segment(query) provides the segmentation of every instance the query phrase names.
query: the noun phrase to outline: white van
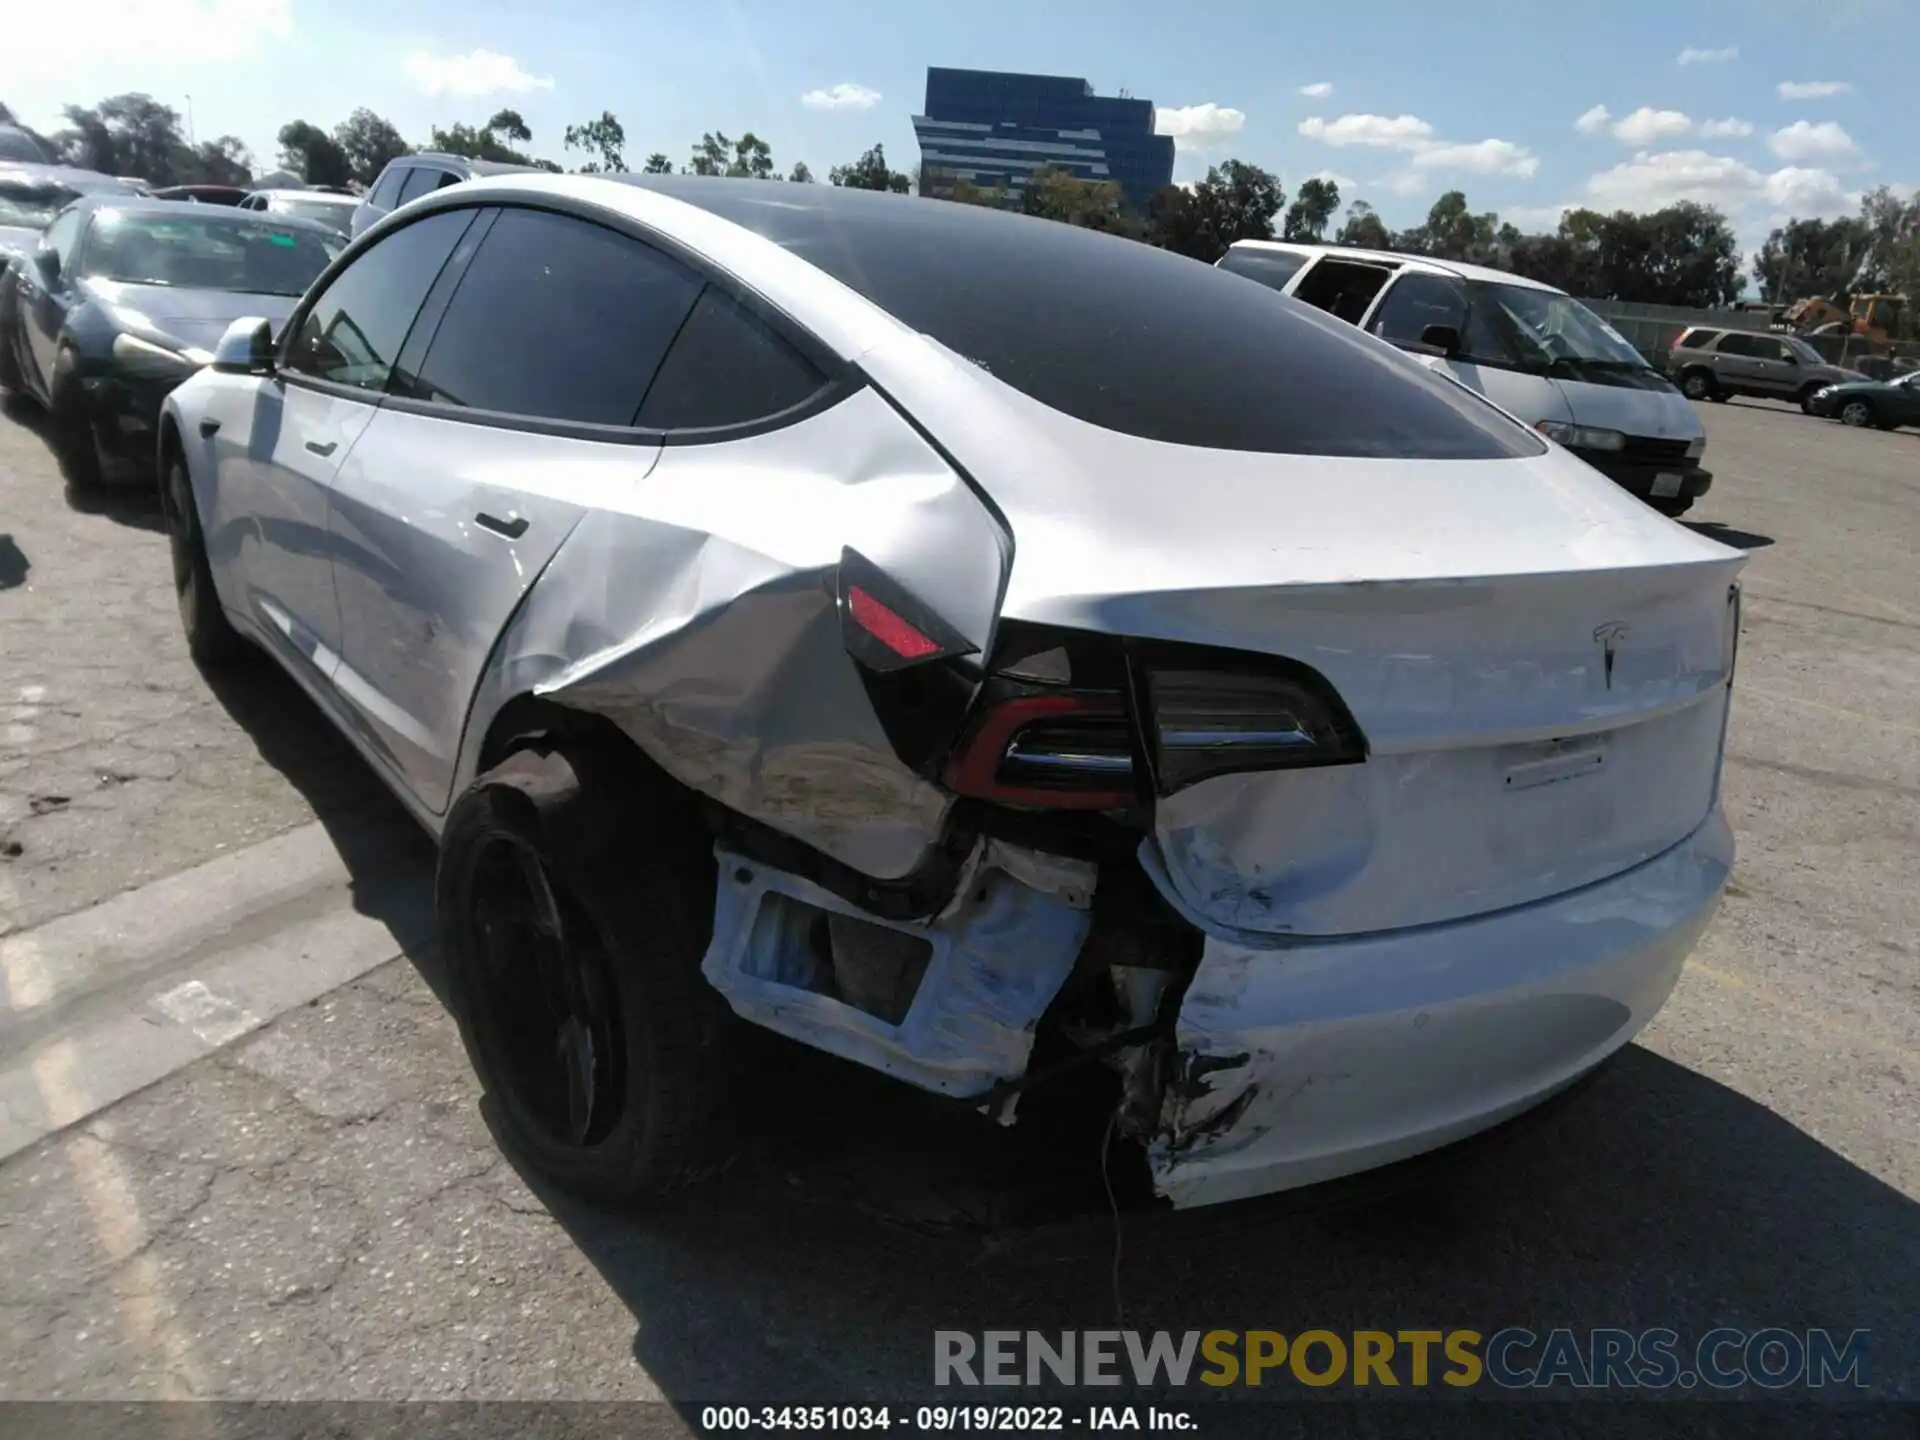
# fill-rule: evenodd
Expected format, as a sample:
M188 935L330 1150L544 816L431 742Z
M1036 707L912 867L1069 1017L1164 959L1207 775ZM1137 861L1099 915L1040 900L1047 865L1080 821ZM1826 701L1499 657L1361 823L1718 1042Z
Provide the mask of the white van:
M1416 355L1568 448L1631 492L1668 515L1679 515L1710 488L1712 477L1700 464L1706 438L1696 410L1633 346L1579 301L1550 286L1494 269L1445 260L1336 246L1268 241L1239 241L1218 263L1220 268L1251 278L1331 313Z

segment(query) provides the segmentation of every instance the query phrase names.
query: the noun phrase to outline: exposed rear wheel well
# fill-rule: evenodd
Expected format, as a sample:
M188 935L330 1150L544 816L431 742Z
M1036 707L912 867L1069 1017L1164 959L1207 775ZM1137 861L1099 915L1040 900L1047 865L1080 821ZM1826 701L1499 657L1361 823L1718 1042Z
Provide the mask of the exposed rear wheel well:
M503 705L490 723L476 762L475 775L484 775L517 751L563 749L573 752L592 751L607 764L601 775L613 779L636 800L657 808L668 823L685 823L707 833L701 820L700 797L676 781L611 720L532 694L521 694Z

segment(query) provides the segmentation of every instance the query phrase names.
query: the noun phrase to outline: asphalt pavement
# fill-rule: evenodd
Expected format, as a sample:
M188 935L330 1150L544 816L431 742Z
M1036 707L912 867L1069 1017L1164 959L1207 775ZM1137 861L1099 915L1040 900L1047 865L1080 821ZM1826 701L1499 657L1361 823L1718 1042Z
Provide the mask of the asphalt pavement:
M56 1087L102 1026L136 1013L195 1031L201 1048L0 1161L0 1398L615 1399L664 1402L676 1428L716 1402L916 1404L930 1398L935 1330L1532 1328L1665 1326L1693 1338L1719 1326L1870 1331L1871 1395L1920 1401L1920 555L1920 433L1851 433L1778 406L1705 406L1715 487L1689 521L1752 554L1725 791L1741 854L1727 902L1660 1018L1592 1082L1516 1133L1375 1184L1246 1208L1113 1219L1096 1190L1035 1193L1036 1151L1017 1136L931 1119L909 1097L775 1051L767 1061L765 1105L733 1171L679 1207L646 1216L600 1213L539 1192L497 1153L418 927L430 849L291 684L266 674L209 687L180 644L156 508L144 495L76 505L23 405L0 418L0 925L14 1029L0 1023L0 1056ZM350 929L364 959L344 984L223 1012L215 974L321 964ZM1794 1430L1911 1434L1911 1415L1842 1407ZM341 859L300 890L261 842L307 856L316 835ZM203 888L219 924L188 924L176 875L233 856ZM1608 1414L1607 1430L1664 1434L1658 1405Z

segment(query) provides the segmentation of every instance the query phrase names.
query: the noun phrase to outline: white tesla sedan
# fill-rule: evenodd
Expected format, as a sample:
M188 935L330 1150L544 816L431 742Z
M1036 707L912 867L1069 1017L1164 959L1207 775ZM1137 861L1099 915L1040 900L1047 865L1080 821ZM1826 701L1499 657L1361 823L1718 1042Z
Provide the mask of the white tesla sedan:
M555 1181L596 1197L649 1196L699 1174L723 1125L735 1025L755 1023L1003 1119L1068 1056L1107 1067L1118 1134L1173 1204L1209 1203L1318 1181L1422 1152L1497 1123L1563 1088L1630 1040L1665 1001L1728 876L1733 844L1718 801L1743 556L1675 525L1493 407L1373 338L1250 281L1129 240L974 207L833 188L698 178L517 176L452 186L371 227L312 288L278 336L244 321L166 405L161 452L182 619L203 664L268 653L308 691L440 843L439 913L456 1014L511 1145Z

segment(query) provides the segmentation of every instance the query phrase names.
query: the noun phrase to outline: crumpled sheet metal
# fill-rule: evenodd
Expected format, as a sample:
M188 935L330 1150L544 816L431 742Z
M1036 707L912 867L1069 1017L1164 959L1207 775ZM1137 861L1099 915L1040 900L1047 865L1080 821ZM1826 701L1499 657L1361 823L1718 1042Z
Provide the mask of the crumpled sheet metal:
M1025 1073L1036 1024L1069 976L1090 928L1090 883L1076 902L1032 888L995 864L978 870L961 903L930 925L882 922L809 881L721 850L713 938L702 971L738 1015L789 1037L939 1094L966 1098ZM897 1027L819 991L827 982L808 935L819 911L847 915L927 940L933 952L911 1008Z
M772 435L723 444L667 446L647 478L598 500L539 579L499 646L467 730L470 751L501 704L528 692L609 717L674 778L748 818L770 825L877 879L909 874L940 833L951 798L904 766L894 754L840 635L832 582L843 546L861 551L983 649L991 635L1010 553L1008 537L959 476L872 390L862 390L822 414Z

